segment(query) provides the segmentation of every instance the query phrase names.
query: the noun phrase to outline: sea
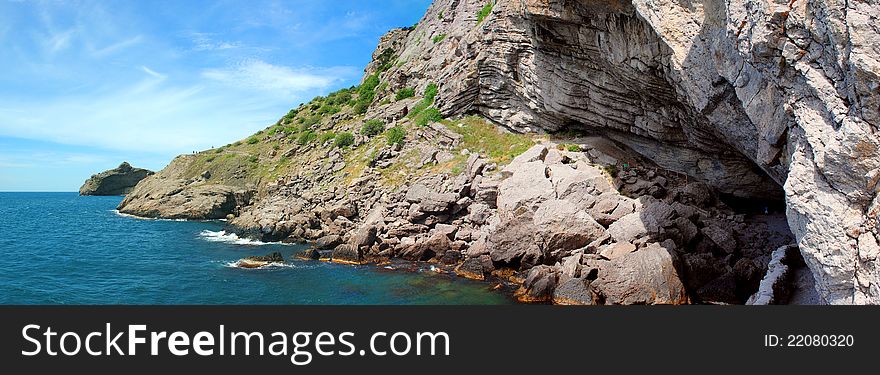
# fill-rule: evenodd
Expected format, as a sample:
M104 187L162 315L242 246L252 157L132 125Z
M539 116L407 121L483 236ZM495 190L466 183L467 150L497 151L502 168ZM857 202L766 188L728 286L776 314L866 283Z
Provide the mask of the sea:
M225 305L232 304L265 305L291 304L304 305L473 305L513 303L510 298L493 290L493 284L460 278L436 272L428 264L411 267L354 266L315 261L294 260L292 255L306 248L304 244L267 243L241 238L224 231L223 221L185 221L141 219L120 214L115 209L122 197L83 197L75 193L0 193L0 304L104 305L109 304L142 305ZM257 269L238 268L235 261L248 256L271 254L281 252L288 261Z

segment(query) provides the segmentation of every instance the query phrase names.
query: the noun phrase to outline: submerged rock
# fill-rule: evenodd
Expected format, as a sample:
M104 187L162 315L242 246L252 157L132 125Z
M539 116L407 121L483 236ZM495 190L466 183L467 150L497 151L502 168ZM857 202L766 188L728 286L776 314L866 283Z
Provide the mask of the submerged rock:
M106 196L127 195L141 180L155 173L145 169L131 167L130 163L124 162L116 168L91 176L82 186L79 191L79 194L85 196Z

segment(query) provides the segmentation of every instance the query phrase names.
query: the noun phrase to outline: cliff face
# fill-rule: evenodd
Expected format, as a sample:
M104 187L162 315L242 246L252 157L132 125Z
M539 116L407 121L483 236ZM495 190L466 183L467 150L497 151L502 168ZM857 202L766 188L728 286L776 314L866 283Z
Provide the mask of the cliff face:
M880 178L877 129L880 104L878 85L880 46L876 16L880 8L877 1L663 1L561 1L547 0L499 1L487 20L474 28L459 18L473 18L483 1L437 1L417 28L406 35L404 56L428 56L422 64L408 65L397 71L400 80L427 80L437 76L443 82L440 106L447 115L476 110L498 124L517 130L579 130L604 133L651 158L662 166L700 178L722 191L745 197L773 194L784 186L789 222L823 297L832 303L880 303L876 217L878 211L877 182ZM420 50L436 48L417 40L442 33L455 42L427 55Z
M143 179L155 173L146 169L134 168L125 161L119 167L91 176L83 185L79 190L79 194L85 196L107 196L126 195Z
M880 271L877 267L880 160L876 130L880 116L880 38L878 1L654 0L502 0L491 6L484 0L436 0L416 27L393 30L382 38L360 87L341 91L302 106L250 141L180 159L140 185L119 209L137 214L189 216L172 210L208 186L231 186L251 192L255 199L235 199L211 215L236 214L231 224L242 233L271 240L315 240L341 262L358 262L396 257L457 265L458 274L481 278L493 272L523 285L522 299L575 303L625 303L742 302L755 291L773 251L789 241L770 215L736 215L751 208L742 202L784 199L788 223L814 279L820 299L831 304L880 303ZM406 131L404 141L394 144L360 130L368 119ZM335 148L331 135L354 132L352 144ZM490 129L481 118L504 130L553 135L516 136ZM720 203L715 193L740 199ZM198 176L209 167L215 177ZM407 89L424 98L408 99ZM229 166L239 156L250 161Z

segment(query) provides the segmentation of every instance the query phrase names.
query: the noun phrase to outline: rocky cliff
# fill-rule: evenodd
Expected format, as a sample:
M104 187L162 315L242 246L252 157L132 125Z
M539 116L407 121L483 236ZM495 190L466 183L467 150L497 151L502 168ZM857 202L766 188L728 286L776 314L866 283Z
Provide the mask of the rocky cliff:
M85 196L107 196L126 195L143 179L155 173L145 169L135 168L126 162L122 162L118 167L92 176L87 180L79 190L79 194Z
M777 285L779 259L772 252L787 245L789 226L823 303L880 303L880 271L877 267L880 158L876 133L880 111L880 34L878 1L656 0L503 0L437 0L415 27L393 30L382 38L360 86L323 97L295 109L270 128L240 143L175 160L167 169L141 183L119 208L140 215L209 218L233 213L232 227L244 234L273 240L312 241L329 250L320 256L351 263L400 258L449 264L461 275L478 278L497 277L520 286L521 300L566 303L742 303L756 292L772 258L775 262L765 284ZM784 202L786 227L773 213L774 201ZM224 196L205 205L191 203L204 196ZM180 212L182 201L194 206Z

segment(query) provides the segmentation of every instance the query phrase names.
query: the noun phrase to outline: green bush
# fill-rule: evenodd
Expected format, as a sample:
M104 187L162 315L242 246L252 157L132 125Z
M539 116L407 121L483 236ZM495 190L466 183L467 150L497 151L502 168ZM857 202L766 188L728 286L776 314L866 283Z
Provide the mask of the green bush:
M249 144L255 144L259 142L259 139L255 137L252 137L247 140L248 145Z
M355 104L353 108L353 112L358 115L360 115L366 113L371 103L364 100L358 100Z
M361 134L362 134L368 137L372 137L382 133L384 131L385 125L381 120L377 119L372 119L365 122L361 130Z
M253 155L249 157L248 160L251 163L257 163L259 161L259 157L257 155Z
M321 121L322 117L318 115L313 115L315 116L310 116L308 117L303 121L301 129L308 129L317 124Z
M323 104L318 110L318 114L321 115L325 115L330 114L330 115L338 113L341 109L338 106L330 104Z
M575 144L571 144L567 146L567 150L571 152L580 152L581 150L579 145Z
M353 134L349 132L342 132L337 135L334 143L335 147L340 148L344 148L350 146L354 143L355 139Z
M286 115L282 117L282 122L289 122L293 120L297 115L298 113L298 109L291 109Z
M236 146L236 147L241 145L242 143L241 141L237 141L233 143L232 146Z
M445 39L447 35L445 34L441 34L436 36L431 40L436 44L441 42Z
M406 87L401 89L401 90L397 92L395 99L399 101L404 99L413 97L415 96L415 92L414 88Z
M403 144L406 134L405 130L401 126L396 126L389 129L386 133L387 145Z
M323 144L330 140L335 138L336 134L332 132L325 132L320 135L319 138L320 143Z
M433 104L435 100L439 90L437 85L433 83L430 83L426 88L424 92L424 100L429 103Z
M433 107L429 107L418 114L415 118L415 124L418 126L426 126L430 123L442 120L443 117L439 110Z
M298 136L297 143L302 146L312 142L313 141L318 138L318 135L314 132L310 130L303 132Z
M477 24L479 25L491 12L494 6L494 1L491 1L485 5L477 14Z

